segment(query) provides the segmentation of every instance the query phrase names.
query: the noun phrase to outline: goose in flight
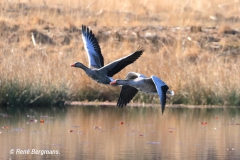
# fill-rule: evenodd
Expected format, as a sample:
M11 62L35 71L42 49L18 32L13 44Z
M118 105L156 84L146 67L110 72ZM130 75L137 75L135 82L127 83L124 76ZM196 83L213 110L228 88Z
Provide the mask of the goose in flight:
M147 77L141 74L133 72L129 72L126 77L125 80L119 80L117 79L109 83L112 85L120 85L122 86L119 98L118 99L117 106L122 108L123 107L127 105L127 103L129 103L137 93L139 91L140 91L151 94L158 94L158 95L160 99L162 110L162 114L163 114L165 107L167 97L168 98L166 94L174 95L174 92L170 90L168 90L169 88L161 79L155 76L151 76L151 78L147 78Z
M71 67L77 67L83 69L88 76L99 83L106 84L110 84L113 80L111 77L120 71L128 65L132 63L136 60L142 55L144 51L142 47L140 47L133 53L127 56L114 61L104 66L104 59L102 55L100 47L97 40L95 36L89 28L83 25L82 28L82 37L84 45L84 47L87 53L88 57L89 67L88 67L84 65L80 62L76 62L71 65Z

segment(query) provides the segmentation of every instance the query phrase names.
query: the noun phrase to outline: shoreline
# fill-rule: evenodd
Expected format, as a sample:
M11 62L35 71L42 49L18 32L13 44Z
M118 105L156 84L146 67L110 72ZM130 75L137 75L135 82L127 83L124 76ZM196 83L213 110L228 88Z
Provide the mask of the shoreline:
M116 102L92 102L76 101L72 101L70 102L65 102L64 106L82 106L80 105L87 106L112 106L116 107ZM169 108L240 108L240 106L229 106L211 105L194 105L176 104L167 104L166 107ZM130 103L125 107L161 107L161 105L159 104L135 103Z

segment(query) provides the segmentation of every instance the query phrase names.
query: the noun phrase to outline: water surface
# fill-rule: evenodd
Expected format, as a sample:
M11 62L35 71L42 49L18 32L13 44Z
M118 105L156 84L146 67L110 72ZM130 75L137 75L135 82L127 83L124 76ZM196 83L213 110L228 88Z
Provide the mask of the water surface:
M125 159L200 159L240 159L240 109L197 109L167 108L163 116L160 108L154 107L127 107L122 109L110 106L70 106L62 108L39 108L39 107L15 109L0 109L0 142L1 146L0 151L0 159ZM44 154L40 150L56 151L55 154L50 153ZM26 152L21 154L18 151ZM26 153L29 149L30 153ZM31 152L34 150L39 152Z

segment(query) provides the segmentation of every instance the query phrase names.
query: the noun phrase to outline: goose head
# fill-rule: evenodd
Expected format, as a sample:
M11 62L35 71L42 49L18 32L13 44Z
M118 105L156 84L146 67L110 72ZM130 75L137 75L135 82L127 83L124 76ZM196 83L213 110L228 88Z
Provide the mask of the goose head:
M72 67L76 67L81 68L85 67L83 64L79 62L76 62L70 65Z

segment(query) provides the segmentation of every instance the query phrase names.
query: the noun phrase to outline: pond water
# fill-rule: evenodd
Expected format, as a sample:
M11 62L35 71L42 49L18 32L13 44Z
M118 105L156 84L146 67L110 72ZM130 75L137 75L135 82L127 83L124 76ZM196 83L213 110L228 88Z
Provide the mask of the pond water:
M185 159L218 159L240 159L240 110L231 108L227 109L206 109L166 108L165 113L162 115L160 108L154 107L128 107L121 109L116 107L106 106L69 106L62 108L39 108L41 107L14 109L0 109L0 142L1 146L0 151L0 159L101 159L155 159Z

